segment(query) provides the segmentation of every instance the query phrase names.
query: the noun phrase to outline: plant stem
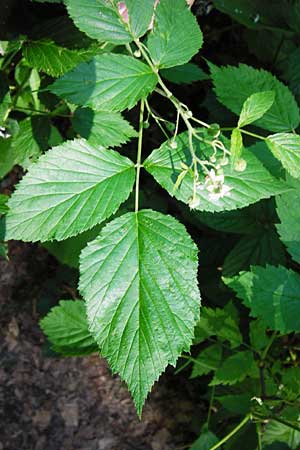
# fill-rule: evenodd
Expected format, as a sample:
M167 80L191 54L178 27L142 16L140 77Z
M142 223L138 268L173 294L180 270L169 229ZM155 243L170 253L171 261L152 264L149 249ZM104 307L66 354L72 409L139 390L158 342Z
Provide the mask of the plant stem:
M213 405L214 401L215 389L215 385L212 387L210 400L208 413L207 418L207 426L209 429L209 426L211 415Z
M135 212L138 212L139 206L139 195L140 173L141 166L142 148L143 137L144 117L144 108L145 102L142 98L140 105L139 127L138 144L137 155L136 172L136 176L135 197Z
M271 347L278 335L277 331L274 331L273 334L272 334L268 344L265 348L262 354L261 358L262 362L264 362Z
M213 447L212 446L210 450L214 450L220 447L226 442L233 436L250 420L251 416L250 414L247 414L243 420L229 433L220 441L214 446Z

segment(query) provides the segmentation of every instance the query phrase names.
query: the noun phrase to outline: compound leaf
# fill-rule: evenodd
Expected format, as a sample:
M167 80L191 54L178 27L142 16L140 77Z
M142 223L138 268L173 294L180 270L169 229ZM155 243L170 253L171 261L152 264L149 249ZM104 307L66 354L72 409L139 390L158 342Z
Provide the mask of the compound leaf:
M142 210L137 213L128 213L114 220L104 227L98 238L87 246L82 252L80 268L80 290L87 303L88 319L91 331L101 350L101 354L107 358L113 372L118 372L122 379L126 381L140 415L147 394L168 363L174 365L181 352L189 350L193 337L195 324L199 318L200 297L197 284L197 249L183 226L173 218L150 210Z
M162 68L166 68L175 66L179 66L186 63L198 52L202 45L203 41L202 34L196 19L188 8L185 0L163 0L156 7L153 31L149 35L147 43L151 58L156 66Z
M89 108L77 108L72 119L72 123L75 131L90 142L93 145L97 145L101 144L105 147L114 147L127 142L131 138L137 136L137 133L131 125L122 117L120 113L112 112L105 112L101 111L95 112Z
M295 178L300 178L300 136L292 133L278 133L267 137L266 142L273 154L282 164L285 169Z
M241 299L246 306L251 309L251 316L263 319L266 325L273 329L285 334L295 331L300 331L300 276L296 273L283 267L268 266L265 268L258 266L253 266L249 272L243 272L237 277L224 279L224 282L236 292L237 297Z
M70 300L61 300L58 306L56 306L39 322L42 329L47 336L49 340L53 345L54 350L67 356L84 355L99 351L96 343L88 329L88 324L86 316L86 307L84 302L79 300L74 301Z
M199 204L195 208L196 210L212 212L220 212L226 210L232 210L243 207L256 202L261 199L275 195L290 189L286 184L274 178L270 174L253 154L245 149L243 154L243 158L247 163L246 171L241 172L235 171L228 165L224 167L224 174L225 184L230 190L226 195L222 196L217 199L213 198L205 188L197 190L197 197ZM188 133L183 133L176 138L177 145L176 149L172 148L169 142L165 142L160 148L154 150L144 163L145 169L152 174L158 183L169 192L169 194L188 204L193 194L193 176L188 172L177 189L173 190L179 174L182 172L182 162L189 167L190 161L188 139ZM194 148L197 156L201 158L206 150L210 150L210 145L194 140Z
M39 159L37 163L32 165L8 203L10 209L7 218L7 239L21 239L25 241L35 241L62 240L91 228L111 216L128 197L132 189L135 176L134 164L127 158L112 150L107 150L102 147L92 147L83 140L73 140L53 148Z
M62 97L77 105L89 106L97 110L122 111L127 108L132 108L141 98L145 98L154 88L157 81L157 77L147 65L129 55L111 54L97 55L91 61L80 64L73 70L69 72L59 79L50 86L50 90L57 95Z
M297 128L300 122L299 109L292 93L288 88L270 73L262 69L258 70L241 63L238 67L230 66L218 67L212 64L209 64L216 94L219 101L230 110L236 114L240 114L244 103L252 94L269 90L275 91L275 99L273 104L264 115L264 116L255 122L256 126L275 132L282 132ZM288 109L285 105L289 105Z

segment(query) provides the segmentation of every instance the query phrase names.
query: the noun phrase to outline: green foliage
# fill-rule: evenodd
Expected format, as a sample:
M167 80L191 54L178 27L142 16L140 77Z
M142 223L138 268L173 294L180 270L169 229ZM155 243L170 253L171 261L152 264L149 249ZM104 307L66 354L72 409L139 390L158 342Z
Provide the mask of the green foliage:
M61 300L58 306L54 307L51 311L40 323L42 329L53 345L53 349L57 352L69 356L84 355L97 352L98 348L91 334L88 329L88 325L86 317L86 310L84 302L78 300L74 301L70 300Z
M54 350L67 357L99 352L128 385L139 415L151 387L168 365L180 364L174 373L184 370L195 384L201 413L191 421L200 435L191 449L258 450L299 447L299 374L300 288L299 169L300 159L299 70L300 0L255 1L238 0L187 2L183 0L139 1L91 0L21 2L31 26L16 17L16 8L1 8L0 29L0 178L4 196L0 195L0 257L8 258L8 238L40 243L63 264L71 266L75 277L79 270L81 300L62 300L40 322ZM211 77L201 69L208 54ZM205 40L202 52L203 36L198 21L203 28ZM192 83L211 79L211 83ZM200 291L204 307L200 309Z
M91 331L101 349L101 354L107 358L113 371L118 373L126 382L131 392L139 414L147 395L153 384L168 364L174 365L183 350L188 351L193 337L193 329L198 318L200 301L196 277L197 269L197 250L184 228L175 219L150 210L143 210L136 213L128 213L109 223L102 231L99 237L87 246L82 253L80 268L81 275L80 290L87 303L88 319Z
M268 266L265 268L258 266L253 266L249 272L245 272L234 278L230 279L225 279L226 284L236 291L237 295L251 310L251 316L262 318L270 328L278 331L284 334L294 331L300 331L300 322L299 318L300 306L300 297L299 293L300 285L300 276L296 273L283 267Z
M62 240L91 228L115 213L121 203L127 199L132 189L134 181L134 166L132 162L118 153L101 147L96 148L91 146L82 140L68 141L61 146L56 147L40 158L37 164L31 166L28 172L9 201L9 212L7 216L7 239L21 239L25 241L46 241L54 239Z
M203 39L202 34L197 24L196 19L192 16L188 10L185 0L166 0L159 3L156 8L153 31L149 35L147 43L150 55L155 65L160 68L167 68L184 64L188 62L194 54L198 52L202 45ZM187 34L186 30L189 30Z
M145 98L154 88L157 82L157 77L148 66L130 56L111 54L103 54L95 57L87 63L80 64L75 69L53 83L50 90L57 95L61 96L71 102L83 106L89 106L96 110L121 111L128 108L132 108L139 100ZM127 94L131 91L131 95Z
M92 145L98 145L99 141L104 147L114 147L126 143L131 137L137 137L137 133L129 123L122 117L120 113L99 111L94 112L91 108L77 108L74 113L72 120L74 130L87 140Z
M269 131L278 132L284 132L297 128L300 122L299 109L294 97L288 88L270 73L262 69L258 70L241 63L238 67L229 66L220 68L212 64L209 64L216 94L219 101L230 110L236 114L240 114L245 101L253 94L267 91L274 91L275 95L275 99L273 104L265 113L261 119L255 121L256 125ZM288 103L289 107L285 108Z
M243 157L247 163L246 171L238 172L227 165L224 168L224 185L229 187L229 192L215 196L203 186L199 186L196 193L197 203L194 208L201 211L216 212L241 208L265 198L281 193L288 189L283 183L273 178L263 166L250 152L245 149ZM189 141L188 133L183 133L176 138L177 148L172 148L171 143L166 141L160 148L153 151L144 164L147 171L152 174L157 181L172 195L183 202L188 203L193 194L193 175L188 172L182 181L177 190L174 190L175 183L182 168L181 164L183 163L188 166L190 163L188 151ZM209 152L210 146L195 140L194 146L196 153L200 155L207 150Z

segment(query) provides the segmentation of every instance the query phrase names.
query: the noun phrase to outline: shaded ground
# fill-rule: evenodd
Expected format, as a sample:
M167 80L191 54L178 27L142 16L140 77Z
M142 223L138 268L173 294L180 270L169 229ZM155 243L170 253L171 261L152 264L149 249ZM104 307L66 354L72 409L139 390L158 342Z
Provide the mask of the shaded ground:
M172 374L163 377L155 388L145 408L142 421L138 420L129 394L118 378L111 375L104 360L100 359L97 355L85 358L70 358L62 359L45 355L44 338L38 326L39 314L39 300L43 298L42 307L54 296L68 298L72 293L72 288L66 283L62 268L58 267L54 259L43 249L36 246L17 243L10 247L10 263L0 259L0 305L1 309L0 354L0 450L158 450L181 449L195 437L191 432L193 415L198 415L199 409L195 403L196 395L195 386Z

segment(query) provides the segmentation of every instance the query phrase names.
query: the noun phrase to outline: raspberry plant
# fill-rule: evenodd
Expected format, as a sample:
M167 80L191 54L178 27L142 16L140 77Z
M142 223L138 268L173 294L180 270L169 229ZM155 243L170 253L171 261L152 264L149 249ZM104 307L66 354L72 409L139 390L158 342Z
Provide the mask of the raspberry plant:
M299 105L290 89L269 72L246 65L219 67L207 60L207 74L190 61L203 46L203 36L196 19L185 0L125 0L66 0L67 11L77 30L80 42L87 41L87 45L70 49L48 39L25 39L5 43L1 63L1 176L6 175L15 163L21 165L27 172L8 201L2 195L0 213L5 215L5 238L42 243L64 262L77 267L77 251L81 250L79 290L83 300L62 300L40 323L56 352L67 356L84 355L98 351L127 384L140 417L144 402L154 383L169 364L174 366L181 355L186 360L181 369L192 363L192 378L213 372L211 398L207 422L195 448L203 449L205 438L212 449L219 447L251 420L257 422L258 448L273 441L262 436L262 423L269 420L299 434L298 419L277 418L272 409L279 404L296 406L297 396L291 379L299 377L299 368L287 368L282 372L267 361L268 353L274 341L283 335L300 331L300 280L298 272L285 267L285 251L276 232L295 263L299 264L300 233L298 212L300 167ZM204 304L200 317L200 295L197 278L199 250L185 228L176 218L155 209L155 201L148 208L141 208L141 187L146 171L169 195L188 207L182 211L213 229L243 235L224 262L223 282L234 290L253 318L248 331L240 332L237 307L231 301L223 308L212 309ZM206 122L194 114L184 100L174 95L169 84L212 79L214 91L219 102L237 116L234 126ZM250 380L244 391L245 416L232 433L219 442L209 429L213 401L218 401L233 412L239 410L240 392L226 394L215 391L218 386L243 386L245 379ZM151 152L144 146L144 133L152 121L162 130L165 140ZM48 117L72 120L73 134L64 141ZM9 89L5 72L20 50L24 58L15 70L16 86ZM264 377L284 383L283 391L273 390L277 403L268 403ZM132 139L136 139L136 155L132 160L116 148ZM174 121L156 111L155 101L159 96L168 104ZM132 108L139 109L137 131L121 113ZM195 358L189 355L191 343L199 344L216 336ZM41 99L43 95L48 99L59 99L50 113ZM271 224L268 233L257 225L264 214ZM17 111L32 113L17 123L12 115ZM261 394L256 391L257 381L264 379ZM293 436L290 448L298 448L297 439ZM6 256L5 246L1 243L1 255ZM275 195L276 212L272 206Z

